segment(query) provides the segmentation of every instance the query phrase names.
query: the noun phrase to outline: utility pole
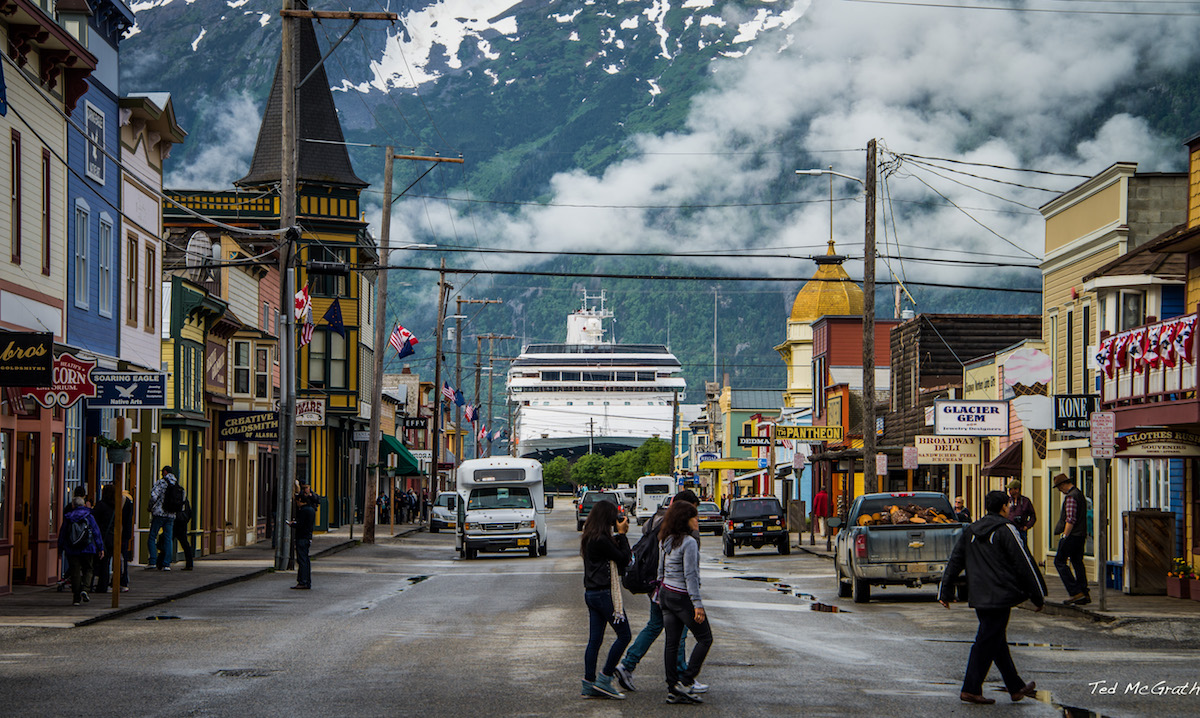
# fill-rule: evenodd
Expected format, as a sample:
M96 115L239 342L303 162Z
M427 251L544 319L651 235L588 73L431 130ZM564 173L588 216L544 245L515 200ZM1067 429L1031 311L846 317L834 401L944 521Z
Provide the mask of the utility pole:
M439 274L439 295L437 309L437 328L435 364L433 435L432 455L433 461L430 471L428 493L431 501L435 490L435 485L441 453L440 449L442 413L442 390L441 371L444 327L446 307L448 293L452 286L445 281L445 260L443 257ZM422 497L421 515L423 515L425 497Z
M866 212L864 251L864 264L863 353L863 442L864 490L868 493L878 492L878 481L876 465L875 368L875 275L876 253L875 236L876 214L876 141L873 137L868 143L865 181L864 185Z
M481 360L481 356L482 336L477 335L477 350L475 366L475 379L474 396L478 399L480 391L480 382L482 365ZM474 432L474 447L473 458L480 458L480 441L478 437L478 432Z
M462 304L501 304L504 300L496 299L465 299L461 297L456 297L456 348L455 352L456 360L456 388L462 388L461 365L461 332L463 315L462 310ZM456 407L456 428L461 430L462 424L462 407ZM477 373L474 398L477 402L479 396L478 377ZM460 446L460 451L465 452L465 441ZM478 458L478 445L476 444L475 458Z
M483 335L478 335L478 339L487 339L489 342L489 358L488 362L489 370L489 393L487 419L486 426L491 427L493 420L493 413L494 389L495 386L493 368L494 352L494 341L498 339L503 340L516 339L515 335L503 335L491 333ZM490 445L491 443L489 439L487 449L490 457Z

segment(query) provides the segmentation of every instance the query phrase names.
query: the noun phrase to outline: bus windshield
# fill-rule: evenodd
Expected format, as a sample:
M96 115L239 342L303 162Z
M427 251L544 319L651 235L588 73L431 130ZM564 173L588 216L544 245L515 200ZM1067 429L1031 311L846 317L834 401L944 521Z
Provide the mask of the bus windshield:
M532 508L533 504L528 488L522 486L512 487L504 486L502 487L483 487L472 489L467 505L467 509L515 509Z

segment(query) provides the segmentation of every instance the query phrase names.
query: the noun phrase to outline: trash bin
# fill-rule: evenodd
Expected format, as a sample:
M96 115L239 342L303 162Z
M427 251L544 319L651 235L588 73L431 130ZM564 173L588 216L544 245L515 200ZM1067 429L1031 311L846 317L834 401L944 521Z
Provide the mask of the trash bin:
M1124 567L1122 562L1107 561L1106 580L1106 587L1112 589L1120 591L1124 589L1124 581L1123 579Z

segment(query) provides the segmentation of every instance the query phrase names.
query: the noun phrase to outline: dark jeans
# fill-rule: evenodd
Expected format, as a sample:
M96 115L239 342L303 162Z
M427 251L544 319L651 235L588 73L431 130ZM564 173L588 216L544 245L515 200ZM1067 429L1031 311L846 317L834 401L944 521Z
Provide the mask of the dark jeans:
M194 552L188 532L187 522L181 521L176 521L173 525L173 543L177 543L181 546L184 553L185 563L185 568L189 569L193 568L194 562ZM164 560L168 555L173 556L176 547L172 546L164 550L160 545L160 550L156 566L161 569L164 565Z
M94 554L67 554L68 574L70 579L74 601L80 601L82 592L89 589L93 578Z
M311 588L311 568L310 551L312 539L296 539L295 543L296 549L297 579L297 585L302 585Z
M663 631L663 614L660 605L651 600L649 617L648 622L631 644L620 664L629 671L634 671L653 643ZM686 628L682 631L679 643L679 652L678 671L683 672L686 668L684 643L686 634Z
M1060 540L1054 562L1056 568L1062 580L1067 593L1071 596L1088 593L1086 573L1084 567L1084 556L1086 536L1079 536L1071 535Z
M589 639L585 653L585 680L593 683L596 679L596 668L600 649L603 641L606 625L612 625L616 637L609 651L602 673L610 677L614 675L617 664L631 639L631 632L628 620L622 616L620 622L613 617L614 609L610 589L585 590L585 602L589 611Z
M663 587L658 593L665 630L665 650L664 665L668 690L678 682L690 685L699 674L713 641L710 623L707 619L702 623L696 622L694 613L695 609L689 596ZM677 666L680 640L685 626L693 633L696 643L687 661L687 669L680 673Z
M110 546L105 548L106 553L104 559L96 561L94 570L95 578L96 592L101 593L108 590L111 577L111 562L112 550ZM120 585L123 587L129 587L129 581L128 566L130 555L123 555L121 561L121 572ZM128 554L132 552L125 552Z
M961 692L982 696L983 684L993 662L1000 672L1009 693L1023 689L1025 683L1018 674L1010 654L1006 636L1006 631L1011 608L1000 609L976 609L979 625L974 644L971 650Z

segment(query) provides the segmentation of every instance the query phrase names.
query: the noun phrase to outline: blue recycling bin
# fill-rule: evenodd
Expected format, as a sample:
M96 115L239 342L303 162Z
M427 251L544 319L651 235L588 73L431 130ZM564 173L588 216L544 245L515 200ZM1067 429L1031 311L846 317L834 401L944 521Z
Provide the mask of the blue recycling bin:
M1123 562L1108 561L1106 569L1106 587L1112 589L1120 591L1124 589L1123 582Z

